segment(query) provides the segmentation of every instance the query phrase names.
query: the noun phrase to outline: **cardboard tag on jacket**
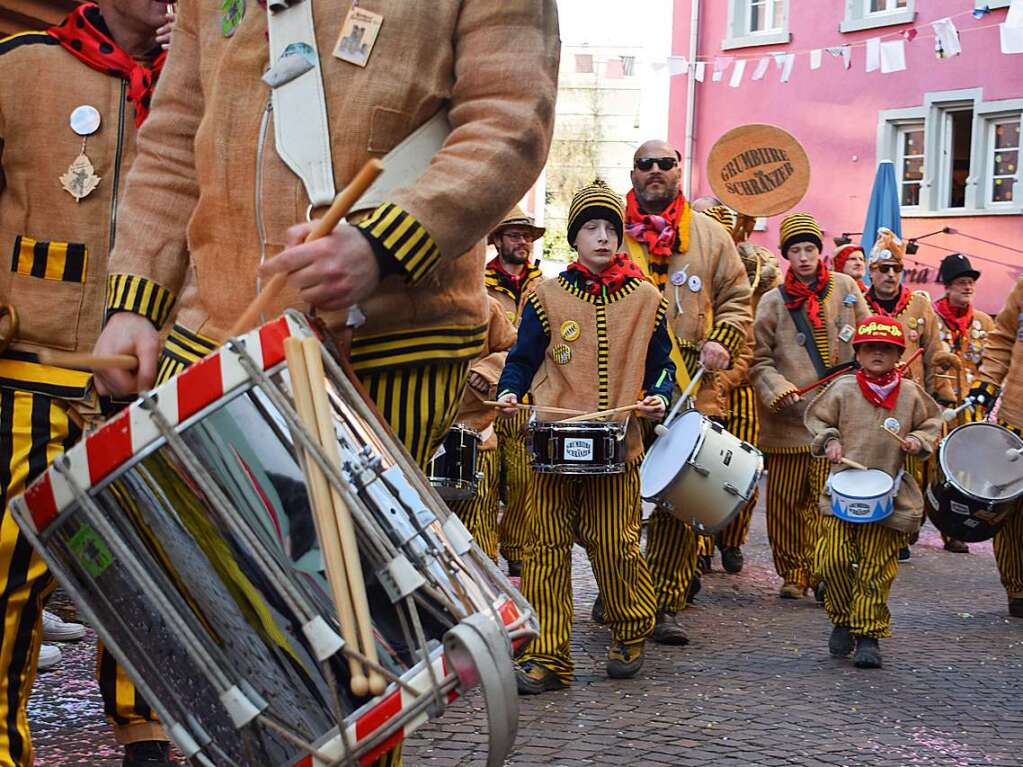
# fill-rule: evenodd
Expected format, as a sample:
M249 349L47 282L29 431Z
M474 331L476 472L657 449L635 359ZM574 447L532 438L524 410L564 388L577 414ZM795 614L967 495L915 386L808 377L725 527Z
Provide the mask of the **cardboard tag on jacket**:
M362 67L366 66L383 22L383 16L354 5L349 11L344 22L337 42L332 54L339 59Z

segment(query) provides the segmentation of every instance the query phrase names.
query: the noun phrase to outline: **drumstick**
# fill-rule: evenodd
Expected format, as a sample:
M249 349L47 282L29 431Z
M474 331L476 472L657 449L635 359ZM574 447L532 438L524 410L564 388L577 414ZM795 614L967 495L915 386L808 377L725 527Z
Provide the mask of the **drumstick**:
M357 541L350 509L335 488L331 486L330 491L336 527L339 533L343 560L356 618L362 652L372 664L369 670L369 689L375 696L383 693L386 688L386 681L374 667L379 663ZM312 337L305 337L302 342L320 443L332 465L340 465L341 461L332 415L324 383L325 376L319 340Z
M687 386L665 419L663 423L657 424L654 428L655 433L660 436L668 432L668 427L675 419L679 411L683 405L688 399L690 394L702 377L706 369L701 364Z
M626 412L631 411L636 409L636 404L631 404L610 409L600 410L589 413L585 413L561 420L560 423L571 423L590 420Z
M894 431L888 428L881 424L881 430L899 442L901 446L905 447L905 441L901 435Z
M945 409L942 414L942 417L945 422L949 422L955 419L961 413L975 404L972 400L968 400L954 409Z
M868 470L868 467L853 460L843 456L839 462L853 469L861 470L865 471Z
M353 180L337 196L323 217L315 221L304 242L310 242L330 234L337 226L353 205L383 170L383 166L379 159L373 158L364 165ZM229 332L229 336L237 336L255 326L260 316L286 285L287 275L282 273L275 274L242 313Z
M496 401L484 401L482 405L495 408L513 407L517 409L536 411L541 411L572 415L582 414L583 411L575 409L561 408L549 406L542 406L519 403L507 403Z
M347 582L339 536L336 529L327 480L312 458L307 454L304 467L309 489L310 503L321 548L324 565L338 615L344 642L354 648L359 646L354 610ZM301 340L292 336L284 341L285 354L290 374L292 391L296 410L306 429L318 439L318 432L310 382ZM358 660L348 654L351 688L354 695L363 696L370 690L365 670Z
M46 365L77 370L92 371L108 369L135 370L138 366L137 356L126 354L98 355L85 352L68 352L49 349L41 349L37 354L40 363Z
M897 364L897 367L901 370L905 370L915 362L924 352L923 347L918 347L913 354L904 361Z
M1006 451L1007 458L1010 462L1014 462L1019 459L1022 454L1023 456L1023 448L1011 448Z

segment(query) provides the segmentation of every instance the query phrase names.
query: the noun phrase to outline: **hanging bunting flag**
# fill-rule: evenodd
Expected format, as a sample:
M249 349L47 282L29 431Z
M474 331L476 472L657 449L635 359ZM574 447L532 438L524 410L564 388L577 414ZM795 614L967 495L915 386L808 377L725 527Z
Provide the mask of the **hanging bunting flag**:
M575 72L579 74L594 73L594 66L593 56L590 54L575 54Z
M696 63L694 73L695 79L699 82L704 82L705 78L706 67L706 63L701 61Z
M786 83L788 82L792 71L795 59L795 54L785 54L783 58L782 71L780 76L781 82Z
M732 61L734 57L726 56L716 56L713 61L713 71L712 80L715 82L720 82Z
M766 73L771 61L770 57L765 56L759 60L752 74L751 79L755 81L762 80Z
M905 49L905 41L901 39L882 42L880 46L880 70L883 74L906 70Z
M918 34L918 30L914 27L910 27L902 32L902 36L906 41L911 42L916 38Z
M774 53L770 55L772 55L775 63L778 69L782 69L784 65L786 54L784 53Z
M951 18L946 17L931 23L935 34L935 51L937 58L942 59L950 58L960 54L961 50L957 28Z
M623 79L625 76L623 59L616 57L608 60L605 67L605 77L608 79Z
M1012 0L1004 22L1000 26L1001 50L1003 54L1018 54L1023 53L1023 0Z
M865 71L869 73L880 69L880 49L881 41L880 37L874 37L867 40L866 45L866 52Z
M815 49L810 51L810 69L815 70L820 68L822 63L822 49Z
M851 46L847 45L842 45L842 53L843 63L846 70L848 70L851 68L852 60L852 51Z
M685 56L681 57L672 56L668 58L667 63L668 68L671 75L678 75L688 72L689 64Z
M731 88L738 88L741 83L744 73L746 65L746 59L740 59L735 62L732 72L729 84Z

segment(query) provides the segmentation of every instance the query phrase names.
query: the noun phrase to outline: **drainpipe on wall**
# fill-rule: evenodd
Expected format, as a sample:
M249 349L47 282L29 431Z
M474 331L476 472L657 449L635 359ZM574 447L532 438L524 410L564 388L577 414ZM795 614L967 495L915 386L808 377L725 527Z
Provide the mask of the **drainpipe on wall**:
M700 0L691 0L691 12L690 29L688 79L686 123L684 146L683 193L687 199L692 199L692 171L695 146L695 128L696 86L695 71L698 49L700 6Z

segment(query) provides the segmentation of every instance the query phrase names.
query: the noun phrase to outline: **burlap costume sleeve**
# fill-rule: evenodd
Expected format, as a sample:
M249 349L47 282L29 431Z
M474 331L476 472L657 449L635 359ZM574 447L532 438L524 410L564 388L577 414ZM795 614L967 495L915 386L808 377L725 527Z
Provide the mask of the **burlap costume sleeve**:
M994 328L989 332L980 369L980 381L1000 387L1004 384L1012 362L1014 348L1017 344L1020 325L1020 315L1023 310L1023 278L1021 278L1007 298L1003 307L996 317ZM1023 395L1023 382L1020 382L1019 387L1013 394L1018 401Z
M719 342L730 352L733 364L745 350L747 342L747 333L753 323L752 308L752 290L742 261L730 236L722 227L714 227L712 245L715 251L714 261L716 268L712 277L713 315L713 327L706 340Z
M931 307L928 299L927 308L922 314L924 321L921 342L924 352L923 357L926 379L924 383L925 390L939 401L950 404L955 402L953 382L947 378L938 378L939 374L946 375L952 355L949 347L941 337L940 319Z
M782 321L791 322L778 290L774 289L765 295L758 306L754 327L754 344L753 363L750 369L750 379L756 391L760 402L773 409L777 409L777 403L787 395L796 391L797 387L778 371L775 362L776 356L774 347L778 332L778 323Z

